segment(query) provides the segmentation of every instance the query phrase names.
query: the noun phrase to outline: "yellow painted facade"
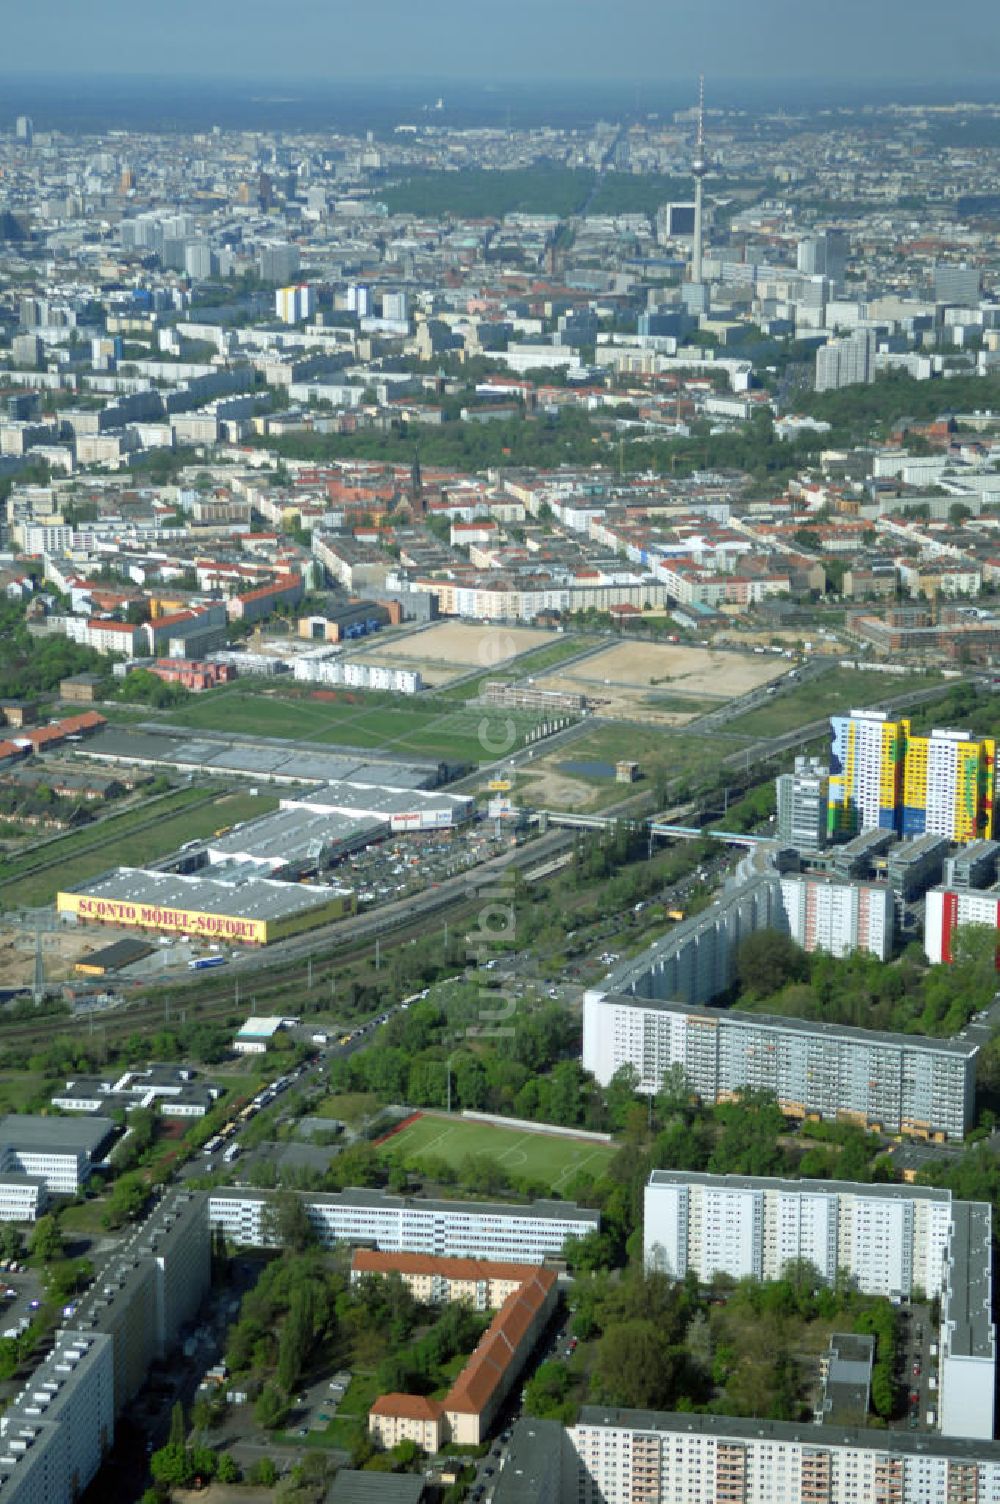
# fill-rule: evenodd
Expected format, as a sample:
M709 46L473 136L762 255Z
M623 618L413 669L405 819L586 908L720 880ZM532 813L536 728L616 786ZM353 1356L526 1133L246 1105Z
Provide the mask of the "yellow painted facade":
M181 934L201 939L211 939L243 944L263 945L344 916L354 911L353 893L338 894L322 905L275 919L254 919L238 915L161 906L151 903L105 898L83 893L61 892L56 895L58 913L75 915L80 921L151 930L161 933Z

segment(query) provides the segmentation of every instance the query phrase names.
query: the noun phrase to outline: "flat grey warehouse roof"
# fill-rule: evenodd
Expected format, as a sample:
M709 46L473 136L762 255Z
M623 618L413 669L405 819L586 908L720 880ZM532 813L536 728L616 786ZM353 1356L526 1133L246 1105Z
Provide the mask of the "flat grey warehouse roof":
M328 783L349 778L395 788L424 788L437 783L437 764L426 760L382 761L368 752L363 759L347 750L307 742L217 734L197 734L178 727L169 732L150 723L126 730L107 728L86 742L82 755L104 761L234 773L264 781L270 778L289 783Z
M70 891L104 899L226 915L237 913L244 919L272 920L307 911L330 901L346 890L323 886L310 887L253 876L237 882L227 882L208 877L190 876L121 867L90 882L79 885Z
M89 1116L85 1119L9 1114L0 1118L0 1142L28 1151L76 1154L82 1150L92 1158L115 1130L115 1123L109 1118Z

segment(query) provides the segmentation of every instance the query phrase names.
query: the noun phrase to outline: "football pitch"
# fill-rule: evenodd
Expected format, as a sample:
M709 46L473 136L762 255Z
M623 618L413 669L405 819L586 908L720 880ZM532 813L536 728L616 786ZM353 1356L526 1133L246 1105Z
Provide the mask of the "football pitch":
M605 1171L618 1150L618 1145L497 1126L487 1123L424 1115L409 1123L379 1145L379 1153L386 1159L420 1171L426 1161L443 1160L456 1169L469 1157L488 1157L514 1175L545 1184L551 1192L561 1192L579 1171L585 1171L596 1177Z
M497 757L509 725L516 739L508 751L523 745L527 734L543 720L541 713L474 706L457 708L453 703L433 697L412 696L409 700L343 690L290 693L256 686L245 688L238 685L198 697L196 703L179 706L159 718L164 723L199 731L215 730L304 740L406 757L439 758L476 764Z

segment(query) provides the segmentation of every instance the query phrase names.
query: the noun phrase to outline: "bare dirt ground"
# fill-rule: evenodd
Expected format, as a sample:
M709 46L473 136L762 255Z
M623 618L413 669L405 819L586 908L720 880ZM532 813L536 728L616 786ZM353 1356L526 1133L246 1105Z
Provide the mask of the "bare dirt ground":
M350 654L374 663L389 664L405 661L419 669L430 686L443 686L470 670L490 670L551 639L552 633L530 628L480 625L455 621L441 621L426 629L381 645L352 648Z
M234 1485L212 1483L205 1488L198 1490L188 1490L174 1489L171 1496L180 1504L220 1504L272 1504L276 1496L274 1489L251 1486L246 1484Z
M775 631L727 633L723 631L715 634L714 640L720 647L728 645L735 646L742 645L770 647L773 642L782 642L793 649L804 640L812 641L812 652L825 653L841 656L845 654L844 644L830 641L807 629L780 629Z
M75 963L89 953L129 934L126 930L103 930L97 933L68 929L42 932L42 945L45 976L48 981L62 981L79 975L73 971ZM7 986L31 985L34 978L36 940L33 929L0 924L0 984Z
M566 811L583 810L594 803L601 791L598 787L549 768L540 765L530 770L522 770L519 776L515 802L541 808L553 808Z
M709 649L650 643L624 643L613 646L564 671L538 677L539 687L585 694L598 705L602 715L649 720L665 726L685 724L701 712L696 703L689 715L677 709L675 702L668 710L657 707L656 699L725 702L782 676L788 665L775 656L763 657Z

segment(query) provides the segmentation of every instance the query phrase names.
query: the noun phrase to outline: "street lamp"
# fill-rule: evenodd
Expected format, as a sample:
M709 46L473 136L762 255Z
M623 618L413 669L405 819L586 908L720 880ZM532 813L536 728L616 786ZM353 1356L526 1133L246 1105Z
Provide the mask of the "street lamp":
M446 1110L450 1115L451 1109L452 1081L452 1062L459 1051L455 1050L447 1059L446 1064Z

